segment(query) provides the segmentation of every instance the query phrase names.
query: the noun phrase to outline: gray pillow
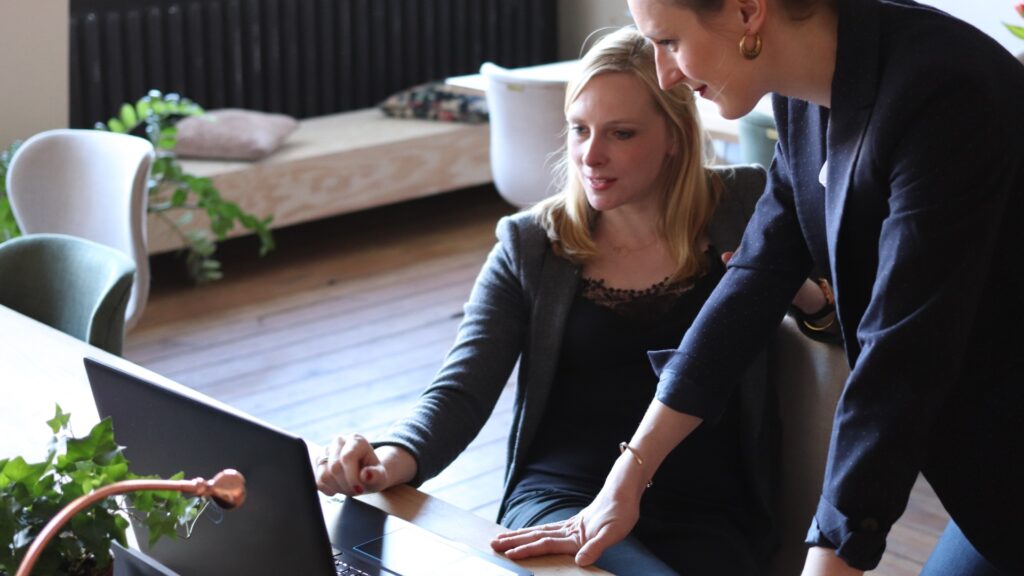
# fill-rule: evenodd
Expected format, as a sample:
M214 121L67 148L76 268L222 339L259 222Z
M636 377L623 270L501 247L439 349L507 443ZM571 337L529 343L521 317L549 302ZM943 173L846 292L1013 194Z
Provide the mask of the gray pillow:
M221 109L209 111L205 115L183 118L177 125L177 141L175 152L179 157L234 160L258 160L276 151L298 126L298 122L290 116L242 109Z

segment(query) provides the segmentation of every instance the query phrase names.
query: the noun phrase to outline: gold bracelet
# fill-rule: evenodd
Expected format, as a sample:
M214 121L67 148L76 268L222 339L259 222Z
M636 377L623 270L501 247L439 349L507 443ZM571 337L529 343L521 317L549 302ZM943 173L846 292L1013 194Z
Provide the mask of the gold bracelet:
M630 446L627 442L624 441L619 443L620 455L628 450L638 465L643 466L643 459L635 449ZM653 480L648 480L645 487L650 488L653 484Z
M803 325L808 329L815 332L822 332L827 330L832 327L835 322L836 316L834 310L828 322L820 326L812 324L806 320L802 320Z

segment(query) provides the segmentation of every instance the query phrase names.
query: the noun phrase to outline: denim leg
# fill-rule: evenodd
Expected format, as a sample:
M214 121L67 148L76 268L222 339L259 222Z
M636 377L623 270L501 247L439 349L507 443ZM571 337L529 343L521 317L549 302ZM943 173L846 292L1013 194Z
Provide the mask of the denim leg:
M589 504L589 497L553 491L539 491L516 499L509 507L501 521L507 528L514 529L560 521L570 518ZM677 572L660 560L645 546L632 535L621 542L607 549L596 563L597 567L616 575L677 576Z
M995 568L975 550L952 519L947 525L936 546L921 572L921 576L1003 576L1001 572Z
M678 576L678 573L656 557L648 548L633 536L629 536L624 540L606 550L594 565L613 574L624 576L630 575L659 576ZM545 515L539 518L537 524L543 524L567 519L583 509L579 508L562 508Z

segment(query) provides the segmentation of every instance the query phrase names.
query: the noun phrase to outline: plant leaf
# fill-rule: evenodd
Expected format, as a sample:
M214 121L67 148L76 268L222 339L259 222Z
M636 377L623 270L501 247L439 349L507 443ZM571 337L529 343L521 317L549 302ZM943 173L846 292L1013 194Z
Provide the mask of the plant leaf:
M128 103L125 103L121 106L119 119L124 125L129 132L138 125L139 119L134 106Z
M1007 23L1003 23L1011 33L1018 38L1024 39L1024 27L1012 25Z
M45 462L33 464L27 463L20 455L7 461L0 473L4 477L10 482L31 485L36 484L42 476L46 473L49 463Z
M54 434L58 434L60 430L68 427L70 418L70 414L64 413L59 404L55 404L55 415L53 419L46 421Z
M58 466L68 463L79 462L92 462L97 453L106 453L118 448L113 435L113 426L110 417L104 419L93 427L85 438L68 438L66 454L58 457Z

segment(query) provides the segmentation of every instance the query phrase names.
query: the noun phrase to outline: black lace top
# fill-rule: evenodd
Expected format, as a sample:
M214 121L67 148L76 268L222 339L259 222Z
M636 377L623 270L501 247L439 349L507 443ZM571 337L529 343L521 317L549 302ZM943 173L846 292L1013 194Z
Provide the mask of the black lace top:
M582 298L609 309L621 316L644 321L654 321L670 310L680 296L693 288L694 284L690 282L669 282L669 277L643 290L623 289L607 287L603 279L581 278Z
M607 287L600 279L584 279L567 321L556 378L537 437L532 442L522 474L513 494L540 489L565 489L596 494L619 453L618 444L631 438L654 395L658 381L646 355L649 350L674 349L725 271L717 255L709 254L710 270L695 282L682 284L662 281L644 290L624 290ZM673 503L667 513L675 513L688 506L738 508L740 485L739 434L736 409L732 406L716 425L702 424L664 461L644 499Z

